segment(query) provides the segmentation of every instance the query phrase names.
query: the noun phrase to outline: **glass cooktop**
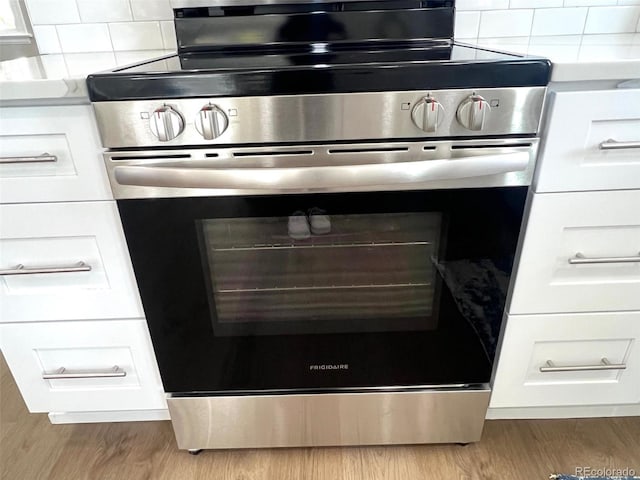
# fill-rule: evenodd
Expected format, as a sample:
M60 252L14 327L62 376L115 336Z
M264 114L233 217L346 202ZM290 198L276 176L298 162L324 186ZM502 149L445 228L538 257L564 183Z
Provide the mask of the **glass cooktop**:
M90 99L94 101L108 101L236 96L254 96L446 89L463 88L492 88L548 85L551 64L546 59L493 51L468 45L445 42L405 42L371 46L330 46L326 43L315 43L304 48L217 49L184 53L92 75L87 80Z
M339 50L327 51L325 45L317 44L311 51L289 51L285 53L257 51L242 52L212 51L171 56L138 65L117 69L113 72L132 73L150 73L204 71L225 71L300 68L324 68L360 65L396 65L405 63L444 62L465 62L511 60L523 57L520 55L498 52L460 44L455 44L352 50Z

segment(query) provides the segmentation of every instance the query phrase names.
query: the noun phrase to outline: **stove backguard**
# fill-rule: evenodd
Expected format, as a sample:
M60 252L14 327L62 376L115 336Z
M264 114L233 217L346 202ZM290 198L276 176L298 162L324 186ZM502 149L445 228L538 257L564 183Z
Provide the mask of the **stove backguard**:
M311 51L322 49L331 50L359 46L401 44L418 41L448 42L453 39L454 16L454 2L450 0L395 0L391 1L362 1L274 4L257 1L253 3L229 6L178 8L174 10L178 51L181 55L189 52L225 49L277 50L284 48L307 48Z

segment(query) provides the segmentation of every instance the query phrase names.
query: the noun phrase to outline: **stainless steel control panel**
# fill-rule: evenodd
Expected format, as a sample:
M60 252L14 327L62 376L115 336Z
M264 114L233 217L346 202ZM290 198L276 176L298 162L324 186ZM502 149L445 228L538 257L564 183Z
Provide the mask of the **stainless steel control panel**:
M484 137L509 134L526 135L537 134L547 87L518 87L514 88L389 92L253 97L202 98L109 102L99 102L94 105L103 144L107 148L152 147L269 143L318 141L411 139L442 137Z

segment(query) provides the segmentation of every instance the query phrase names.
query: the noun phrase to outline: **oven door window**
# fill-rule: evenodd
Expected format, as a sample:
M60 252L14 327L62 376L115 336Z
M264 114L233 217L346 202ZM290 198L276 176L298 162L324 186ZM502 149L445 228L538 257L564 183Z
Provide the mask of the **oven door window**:
M440 286L436 272L442 233L442 213L332 214L316 208L308 216L299 211L289 216L211 219L203 219L200 224L205 263L204 267L211 309L214 332L218 335L311 334L345 332L374 332L435 329L437 322L435 290Z

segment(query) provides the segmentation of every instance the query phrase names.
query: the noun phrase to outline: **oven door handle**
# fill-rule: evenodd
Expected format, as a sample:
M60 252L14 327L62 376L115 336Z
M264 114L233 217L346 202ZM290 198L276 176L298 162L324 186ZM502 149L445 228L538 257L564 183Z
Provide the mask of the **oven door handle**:
M503 174L527 170L530 162L530 151L523 151L491 155L482 155L447 159L371 164L280 168L220 168L166 167L158 165L140 166L118 166L114 168L115 180L121 185L172 188L258 190L271 190L279 191L308 189L313 190L324 189L369 187L402 184L419 184L434 181L452 180Z

